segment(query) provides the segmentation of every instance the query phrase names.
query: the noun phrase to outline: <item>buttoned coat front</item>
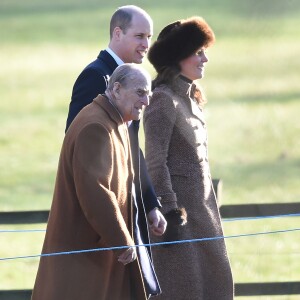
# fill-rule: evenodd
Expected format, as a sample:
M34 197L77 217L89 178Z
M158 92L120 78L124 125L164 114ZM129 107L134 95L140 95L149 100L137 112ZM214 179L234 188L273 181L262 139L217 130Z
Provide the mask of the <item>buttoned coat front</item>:
M154 265L162 288L162 295L157 299L196 300L233 300L233 284L231 270L226 251L224 240L218 238L223 236L219 212L212 183L208 160L207 145L207 132L202 110L193 98L194 84L179 76L172 86L162 85L154 89L152 100L144 112L145 148L147 166L157 195L161 197L162 212L165 213L176 207L184 207L187 212L187 224L180 228L178 240L186 240L208 238L217 238L216 240L172 245L167 247L159 246L152 248ZM162 242L163 238L152 237L153 242Z
M42 254L70 251L86 250L119 246L134 245L132 226L132 202L129 196L133 177L127 125L122 120L119 114L106 98L99 95L93 102L82 110L67 132L62 146L53 200L49 218ZM127 249L88 252L73 254L41 257L37 276L32 296L32 300L108 300L131 299L146 299L144 286L138 260L125 266L118 261L118 256Z

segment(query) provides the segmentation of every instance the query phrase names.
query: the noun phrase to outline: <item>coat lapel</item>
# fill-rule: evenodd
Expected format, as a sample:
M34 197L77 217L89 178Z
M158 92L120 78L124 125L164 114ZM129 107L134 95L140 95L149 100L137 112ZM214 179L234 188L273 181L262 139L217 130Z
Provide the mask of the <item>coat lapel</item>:
M194 93L196 86L191 82L181 76L176 80L176 84L174 84L173 88L176 94L178 94L179 98L181 98L185 99L193 115L199 119L203 125L205 125L205 121L203 112L199 105L197 103L193 98Z
M118 65L111 55L105 50L102 50L99 54L97 58L100 62L101 60L101 64L105 70L106 70L107 74L112 74L114 70L118 67Z
M117 110L113 105L114 104L110 103L107 97L103 95L98 95L94 100L94 102L101 106L108 114L112 120L116 123L117 129L117 134L118 134L124 148L127 157L129 157L130 153L129 148L129 142L127 125L124 122L120 114Z
M196 102L190 98L189 98L191 105L191 109L193 114L200 120L203 125L205 125L204 115L202 110Z

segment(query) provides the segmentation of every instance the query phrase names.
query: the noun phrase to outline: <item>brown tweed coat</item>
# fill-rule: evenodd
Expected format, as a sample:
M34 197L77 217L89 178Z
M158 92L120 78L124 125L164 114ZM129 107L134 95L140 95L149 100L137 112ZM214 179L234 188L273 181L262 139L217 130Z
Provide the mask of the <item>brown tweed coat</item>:
M129 195L133 176L132 171L127 126L123 123L119 114L106 98L99 95L94 101L83 109L78 115L67 131L62 148L59 164L53 200L42 253L46 253L101 248L134 244L132 236L132 206ZM101 300L146 299L144 287L138 260L125 266L117 261L118 257L125 249L114 251L103 251L46 257L41 258L32 297L33 300Z
M173 86L160 86L154 90L152 99L144 114L145 144L147 166L157 194L161 199L163 214L176 207L184 207L187 212L187 225L181 228L179 235L180 240L223 236L220 217L212 184L207 151L207 132L202 110L191 97L194 85L179 77ZM233 281L225 244L223 239L211 241L179 244L166 247L160 246L152 247L154 264L162 290L162 295L157 299L180 300L233 300ZM161 242L163 238L152 237L152 242Z

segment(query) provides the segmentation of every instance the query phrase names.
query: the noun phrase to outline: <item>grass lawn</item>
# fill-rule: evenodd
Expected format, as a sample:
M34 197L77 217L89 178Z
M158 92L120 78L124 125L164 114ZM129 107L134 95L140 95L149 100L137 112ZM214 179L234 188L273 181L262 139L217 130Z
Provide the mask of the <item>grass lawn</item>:
M222 204L299 202L300 198L299 180L300 176L300 124L299 120L300 102L299 74L300 62L298 56L300 52L300 2L275 0L215 0L191 1L167 0L163 2L155 0L146 3L139 1L131 2L145 8L154 19L156 37L161 28L169 22L194 15L201 15L210 23L216 34L217 44L208 52L210 58L202 84L208 97L205 113L208 124L210 160L213 177L223 179ZM65 123L73 84L82 68L98 55L99 50L107 45L109 19L115 8L126 3L114 0L114 4L101 0L65 0L61 1L31 0L2 0L0 4L1 69L0 76L0 211L49 209L51 201L59 154L64 134ZM299 281L299 232L227 239L227 243L236 282L281 281ZM33 288L38 258L1 261L0 289L17 288ZM42 246L43 233L0 233L0 257L39 254ZM224 222L225 235L232 235L295 228L299 227L299 217L272 220ZM1 226L0 229L45 228L45 224L30 226ZM147 61L144 66L153 74L153 69ZM280 300L296 298L280 296ZM143 148L143 135L141 131L141 140Z

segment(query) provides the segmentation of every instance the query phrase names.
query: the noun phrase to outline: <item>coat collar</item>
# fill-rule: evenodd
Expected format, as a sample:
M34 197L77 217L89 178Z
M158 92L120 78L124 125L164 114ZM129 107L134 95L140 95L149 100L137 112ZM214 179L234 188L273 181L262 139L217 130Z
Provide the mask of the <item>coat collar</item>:
M106 50L101 50L97 58L98 59L102 62L101 63L106 65L111 71L111 74L118 66L118 65L116 61L114 59Z
M115 107L109 100L106 95L102 94L104 95L98 95L93 101L94 103L98 105L104 110L105 110L109 117L116 123L117 127L117 131L124 147L124 149L128 157L129 161L129 166L132 171L131 155L130 146L130 142L127 125L123 120L123 119L118 111Z
M102 107L107 113L114 122L118 125L126 124L124 122L120 114L113 104L111 103L105 95L98 95L93 101L98 105Z
M181 75L179 77L175 79L172 85L172 89L175 93L175 94L184 99L186 100L189 105L193 114L201 121L204 126L205 122L204 115L202 109L194 98L195 90L196 90L196 86L194 82Z
M107 47L105 51L109 53L113 58L118 65L122 65L124 64L124 60L123 62L122 60L111 48Z
M175 93L180 96L180 97L193 99L195 89L195 85L192 81L181 75L180 76L176 78L172 84L172 88Z

